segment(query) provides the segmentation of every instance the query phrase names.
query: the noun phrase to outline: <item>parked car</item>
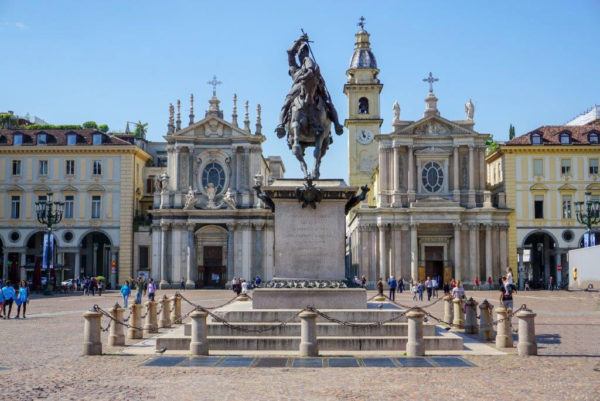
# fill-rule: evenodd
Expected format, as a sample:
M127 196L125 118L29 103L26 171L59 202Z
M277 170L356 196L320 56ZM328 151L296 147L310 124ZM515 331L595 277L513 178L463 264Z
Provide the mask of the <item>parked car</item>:
M69 279L61 282L61 286L64 287L71 288L73 285L73 279Z

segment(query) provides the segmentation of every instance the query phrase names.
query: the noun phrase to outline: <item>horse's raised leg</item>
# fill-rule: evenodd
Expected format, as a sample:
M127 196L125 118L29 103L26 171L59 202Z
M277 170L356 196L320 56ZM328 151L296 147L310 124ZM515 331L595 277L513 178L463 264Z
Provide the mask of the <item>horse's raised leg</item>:
M302 171L305 176L308 176L307 166L304 157L304 150L303 150L299 140L299 133L298 135L299 127L295 124L292 126L293 138L292 152L300 162Z

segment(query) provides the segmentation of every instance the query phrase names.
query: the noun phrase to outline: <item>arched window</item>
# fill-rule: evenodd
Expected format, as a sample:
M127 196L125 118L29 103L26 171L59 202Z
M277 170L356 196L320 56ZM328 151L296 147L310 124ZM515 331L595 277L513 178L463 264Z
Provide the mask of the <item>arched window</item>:
M565 132L563 133L561 133L559 137L560 141L560 144L570 144L571 142L571 136L569 133Z
M542 139L540 134L539 134L536 133L531 135L531 143L534 145L541 145L542 143Z
M214 187L217 194L221 192L224 188L225 182L225 173L221 165L215 162L210 162L212 163L207 164L203 171L202 176L202 187L207 188L209 183L212 183Z
M599 142L599 138L598 133L594 132L591 132L588 136L588 140L590 144L598 144Z
M425 189L429 192L438 192L442 187L444 179L444 173L442 168L437 162L431 161L424 165L422 172L422 184Z
M358 106L358 113L361 114L369 114L369 102L367 98L366 97L362 97L359 99Z

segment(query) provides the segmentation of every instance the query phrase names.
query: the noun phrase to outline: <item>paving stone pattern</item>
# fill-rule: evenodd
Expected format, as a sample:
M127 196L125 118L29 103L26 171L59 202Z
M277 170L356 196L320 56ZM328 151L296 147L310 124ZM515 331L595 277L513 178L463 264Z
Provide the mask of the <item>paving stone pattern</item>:
M186 355L165 357L178 359L176 366L145 366L159 359L157 355L126 356L121 354L121 348L107 347L107 332L102 335L106 355L99 357L82 357L83 312L95 303L108 310L120 298L116 292L97 297L70 296L34 297L28 308L30 313L25 320L0 320L0 382L4 399L11 400L268 400L377 400L416 399L489 400L506 399L529 400L600 400L600 294L580 292L521 292L516 295L515 306L525 303L538 314L536 328L540 356L521 358L514 354L503 356L466 356L455 360L471 363L476 366L439 367L441 357L411 358L318 358L312 363L319 367L294 368L287 363L301 358L286 358L286 366L276 366L281 358L234 358L224 366L216 366L230 357L190 358ZM230 291L186 291L185 295L206 306L220 305L231 297ZM479 301L486 298L497 306L497 292L467 292ZM437 316L443 316L443 306L441 302L428 309ZM409 294L397 295L397 301L412 306ZM352 364L351 360L361 361L360 367L344 368L339 365ZM428 363L435 367L414 366ZM251 368L244 359L253 360ZM184 313L190 309L184 303Z

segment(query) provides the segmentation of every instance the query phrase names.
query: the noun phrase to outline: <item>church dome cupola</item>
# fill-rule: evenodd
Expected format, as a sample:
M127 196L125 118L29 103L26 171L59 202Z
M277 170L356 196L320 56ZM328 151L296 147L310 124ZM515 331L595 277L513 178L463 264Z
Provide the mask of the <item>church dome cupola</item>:
M370 35L364 28L365 17L360 17L358 25L360 30L355 35L355 48L350 63L350 69L360 69L364 68L369 69L377 69L377 64L376 59L370 47Z

